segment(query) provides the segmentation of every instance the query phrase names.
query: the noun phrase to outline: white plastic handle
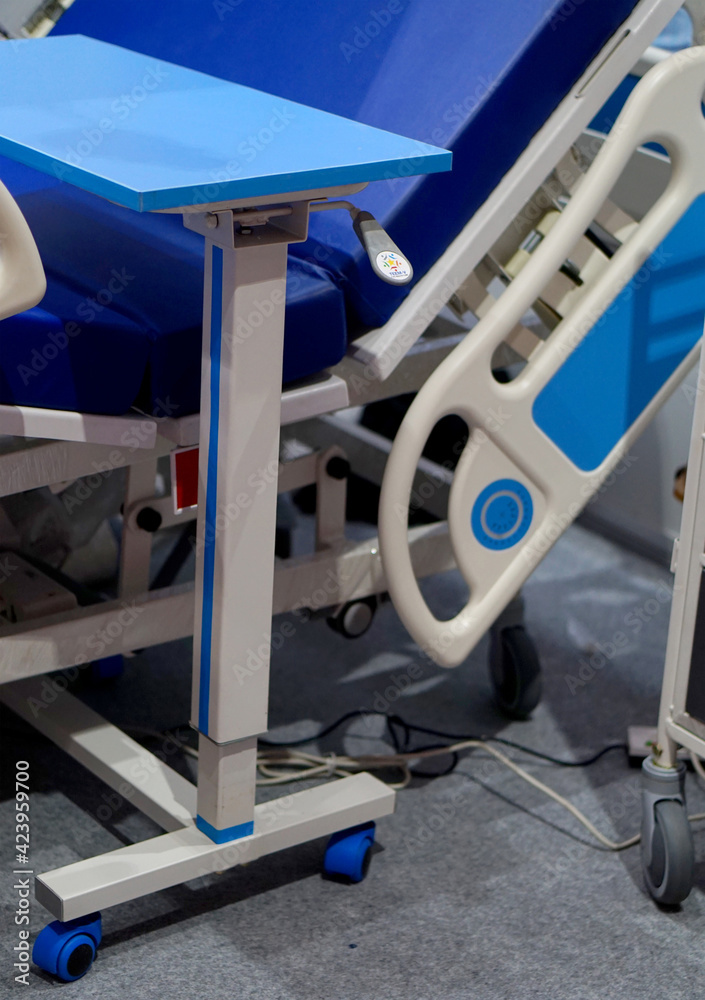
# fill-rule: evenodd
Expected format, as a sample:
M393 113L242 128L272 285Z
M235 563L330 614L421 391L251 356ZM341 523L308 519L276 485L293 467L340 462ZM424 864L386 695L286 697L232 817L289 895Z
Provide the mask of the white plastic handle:
M0 320L37 305L46 292L46 281L40 256L30 230L16 202L4 185L0 182Z
M476 470L479 454L500 478L508 467L521 472L527 481L541 484L543 510L535 510L531 533L547 531L546 521L551 512L567 510L575 499L577 475L568 486L562 481L572 476L557 449L534 428L531 403L698 195L705 191L705 120L701 106L705 85L705 48L692 48L671 56L650 70L636 87L585 178L564 212L511 285L456 349L442 363L418 393L397 434L385 470L379 510L380 550L390 593L398 613L413 638L441 666L459 665L531 573L534 563L522 555L520 546L513 552L479 558L469 539L470 506L479 494ZM568 317L559 324L523 373L508 385L498 385L491 372L493 352L528 310L592 221L636 148L651 139L663 143L672 158L672 173L666 190ZM408 509L414 474L429 435L439 418L457 413L473 428L483 428L484 450L473 432L459 461L450 493L448 517L450 536L456 562L472 592L463 611L448 621L437 620L426 603L415 579L408 543ZM510 427L493 426L486 417L505 401L514 411Z

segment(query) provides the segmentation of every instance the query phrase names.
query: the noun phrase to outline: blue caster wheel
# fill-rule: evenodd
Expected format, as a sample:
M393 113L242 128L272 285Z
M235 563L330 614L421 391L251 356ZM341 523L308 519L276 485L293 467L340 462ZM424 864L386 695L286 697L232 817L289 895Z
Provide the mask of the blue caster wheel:
M336 833L332 836L327 846L324 861L324 872L328 875L338 876L354 883L362 881L365 877L369 868L374 841L375 829L375 822L371 822Z
M34 944L32 958L36 965L64 981L74 981L86 974L92 965L102 937L101 918L99 912L67 922L53 921L40 932Z
M119 654L111 656L92 662L90 666L90 672L91 680L95 682L100 682L119 678L124 672L124 663L123 656Z

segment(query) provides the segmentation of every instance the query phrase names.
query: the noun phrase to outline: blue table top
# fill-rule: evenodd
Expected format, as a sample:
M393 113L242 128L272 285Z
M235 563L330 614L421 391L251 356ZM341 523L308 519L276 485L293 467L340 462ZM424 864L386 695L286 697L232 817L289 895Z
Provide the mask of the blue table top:
M77 35L0 43L0 153L132 209L146 211L341 186L450 170L452 154L445 150L83 36ZM322 80L321 86L334 86L336 81Z

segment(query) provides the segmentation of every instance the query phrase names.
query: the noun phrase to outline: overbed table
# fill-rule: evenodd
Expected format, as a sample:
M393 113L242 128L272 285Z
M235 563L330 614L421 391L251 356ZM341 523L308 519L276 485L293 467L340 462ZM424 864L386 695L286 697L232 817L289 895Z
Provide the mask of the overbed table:
M372 820L393 810L394 792L369 774L357 775L255 806L256 737L266 731L270 649L287 244L306 240L310 202L357 193L372 181L450 169L450 152L81 36L69 36L0 44L0 153L136 211L182 212L185 224L206 237L205 257L192 721L199 733L197 813L192 819L179 800L167 767L155 758L163 782L151 781L160 809L174 820L164 835L44 874L37 879L37 898L63 921L299 843ZM114 761L103 760L100 774L109 780Z

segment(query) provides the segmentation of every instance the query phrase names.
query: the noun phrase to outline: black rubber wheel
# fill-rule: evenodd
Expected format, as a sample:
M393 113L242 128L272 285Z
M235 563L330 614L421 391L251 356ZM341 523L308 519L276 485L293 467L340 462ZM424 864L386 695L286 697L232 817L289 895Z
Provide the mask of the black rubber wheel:
M535 645L523 626L513 626L492 633L489 664L495 700L502 711L513 718L522 719L527 718L539 703L542 691L541 667Z
M368 597L354 600L346 603L338 614L327 619L329 626L335 631L349 639L359 638L367 632L371 626L378 606L378 600L375 594Z
M66 959L66 969L72 980L80 978L88 972L92 965L96 954L95 948L88 943L80 943L72 949Z
M667 799L656 803L654 807L654 823L650 865L646 863L646 851L642 845L642 866L648 890L657 902L667 905L675 905L684 901L692 889L694 877L694 849L692 833L685 806L679 800Z

